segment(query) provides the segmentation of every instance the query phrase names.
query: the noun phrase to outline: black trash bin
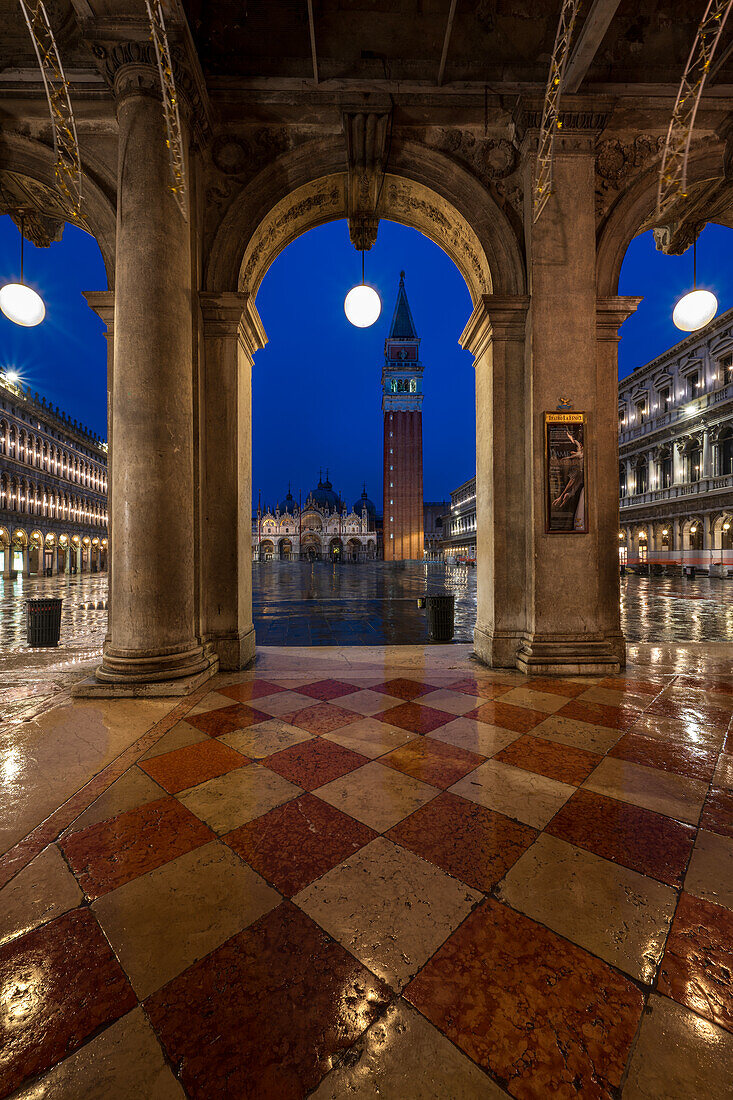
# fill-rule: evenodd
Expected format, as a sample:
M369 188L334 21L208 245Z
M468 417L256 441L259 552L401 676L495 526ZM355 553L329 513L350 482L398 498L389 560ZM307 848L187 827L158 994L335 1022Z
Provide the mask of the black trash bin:
M454 631L454 607L455 597L451 594L445 595L428 595L426 599L429 639L436 642L452 642Z
M47 598L45 599L27 599L26 604L27 634L27 644L32 647L54 647L58 645L60 634L62 603L62 598Z

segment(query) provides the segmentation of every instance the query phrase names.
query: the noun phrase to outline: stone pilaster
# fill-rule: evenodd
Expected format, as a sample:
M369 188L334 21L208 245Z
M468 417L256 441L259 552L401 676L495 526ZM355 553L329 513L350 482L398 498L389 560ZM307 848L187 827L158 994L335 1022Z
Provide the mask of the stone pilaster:
M96 679L111 694L185 694L217 669L217 659L203 651L195 623L194 568L192 271L190 230L172 195L158 89L158 75L143 49L129 54L120 49L113 78L119 133L118 189L112 401L113 445L110 464L112 557L109 633Z
M476 655L487 664L502 667L515 667L518 648L526 630L526 600L528 529L530 514L525 495L526 474L525 421L527 396L525 358L525 333L529 298L485 295L476 305L459 342L474 355L476 375L476 479L478 604L474 643Z
M108 516L107 531L108 543L111 547L112 537L112 505L113 489L111 473L112 467L113 434L114 422L112 403L114 372L114 291L85 292L84 296L89 306L100 318L105 326L105 334L107 345L107 512ZM111 558L108 573L109 592L108 597L108 624L111 618L111 578L112 574ZM104 639L109 639L109 629Z
M201 598L202 638L214 648L223 669L244 668L254 657L255 637L252 616L251 486L251 373L254 353L265 344L267 338L253 301L247 293L199 293L203 327L204 354L200 387L201 473Z
M619 624L617 376L603 348L608 336L607 322L601 320L599 345L597 335L594 132L570 134L557 141L554 162L553 193L538 220L533 223L531 207L532 159L525 164L525 224L531 301L528 330L532 369L531 392L527 394L530 472L525 507L531 508L531 540L528 558L527 631L517 657L517 666L528 673L575 674L615 673L622 667L624 646ZM547 529L544 415L557 409L561 399L586 415L585 462L585 503L588 533L550 533Z

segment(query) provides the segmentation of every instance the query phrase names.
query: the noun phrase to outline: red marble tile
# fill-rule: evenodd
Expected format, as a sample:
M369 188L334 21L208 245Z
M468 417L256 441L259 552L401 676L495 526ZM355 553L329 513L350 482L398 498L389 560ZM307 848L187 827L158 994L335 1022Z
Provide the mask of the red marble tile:
M487 702L465 715L466 718L478 720L520 733L527 733L541 722L548 718L548 714L530 709L502 703L500 699L496 701Z
M718 732L725 732L730 724L731 716L729 711L711 705L707 705L700 701L692 698L688 701L663 696L654 701L646 710L645 714L656 715L679 719L689 722L693 722Z
M387 724L392 725L416 734L427 734L456 719L456 715L413 702L406 702L381 713L375 714L374 718Z
M334 743L316 737L309 741L295 745L280 751L264 759L261 763L283 777L307 790L313 790L369 762L367 757Z
M323 701L327 701L355 693L359 689L354 685L332 679L324 680L299 686L295 689L299 694Z
M408 848L474 888L489 892L537 837L537 831L514 822L500 814L448 792L444 792L392 828L386 835L396 843Z
M711 693L733 695L733 680L715 680L680 676L675 681L675 686L684 687L690 687L694 689L698 689L702 688Z
M408 701L432 691L437 690L435 686L416 680L405 678L397 678L378 685L372 686L370 690L382 693Z
M627 733L616 744L607 755L635 763L667 771L671 771L684 776L709 782L715 769L718 754L717 750L700 745L687 745L677 742L645 737L641 734Z
M223 839L231 847L259 873L282 893L291 897L376 837L375 831L310 794L306 793L227 834Z
M524 735L496 754L494 759L567 783L580 786L602 759L602 755L529 735Z
M282 721L306 730L313 734L322 734L329 733L344 726L359 720L362 716L357 713L350 711L328 702L321 702L283 717Z
M256 723L270 719L270 716L241 703L193 715L188 715L185 721L211 736L218 736L251 726Z
M506 693L517 685L501 681L495 681L480 679L466 678L447 685L447 689L471 696L493 699Z
M733 729L727 733L724 743L721 748L721 751L727 754L733 754Z
M228 941L150 997L144 1006L171 1062L180 1068L179 1075L188 1096L197 1100L299 1100L316 1087L341 1052L346 1050L384 1009L394 994L296 907L286 902Z
M269 683L265 680L253 680L214 689L220 694L241 703L254 699L267 697L287 690L279 685Z
M704 805L700 822L700 828L733 838L733 790L724 789L712 786L709 791Z
M175 793L196 785L250 763L249 759L228 746L213 739L208 739L141 762L139 766L166 790Z
M61 840L59 844L82 889L92 900L216 838L206 825L174 798L164 798L119 815L111 820L91 825Z
M27 1080L47 1070L77 1049L92 1035L135 1007L137 1000L129 983L90 909L82 908L74 910L43 926L0 947L0 1095L6 1096Z
M660 967L657 990L733 1033L733 911L682 892Z
M578 683L577 681L540 677L535 677L528 680L524 686L529 689L571 698L575 698L587 690L589 686L587 683Z
M426 783L446 789L486 760L484 756L429 738L418 738L381 757L380 762Z
M695 828L646 809L580 789L558 812L544 831L593 853L674 887L681 887L696 835Z
M559 716L569 718L612 729L625 730L630 729L639 718L639 708L622 708L574 699L568 703L556 712Z
M436 953L405 991L405 998L479 1064L503 1081L511 1094L521 1100L555 1097L611 1098L616 1095L643 1007L643 994L630 980L587 952L526 917L489 898L474 911Z

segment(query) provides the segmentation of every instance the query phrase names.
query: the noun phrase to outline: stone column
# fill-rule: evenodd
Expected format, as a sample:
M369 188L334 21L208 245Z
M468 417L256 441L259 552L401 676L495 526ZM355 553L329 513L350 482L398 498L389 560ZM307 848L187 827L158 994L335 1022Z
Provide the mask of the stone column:
M518 655L518 667L529 673L614 674L624 663L625 645L620 626L618 557L618 388L615 347L618 314L631 311L628 300L596 300L595 170L594 133L580 132L557 138L554 162L554 191L537 222L531 218L532 164L527 162L525 178L525 226L531 297L528 325L532 367L528 445L532 471L525 502L532 510L527 635ZM547 514L544 432L544 413L555 411L562 398L575 410L585 412L585 504L588 533L550 533L546 531Z
M27 544L22 547L22 575L26 577L30 576L30 552L29 547Z
M141 685L168 682L171 693L185 693L215 671L217 660L207 657L196 634L194 591L193 377L191 228L183 217L172 194L157 71L139 59L143 51L117 52L122 63L114 75L119 151L115 289L114 366L112 386L113 446L110 471L113 568L110 579L109 633L96 679L114 686L113 694L140 693Z
M526 605L528 537L528 513L526 497L525 408L527 398L525 358L525 334L529 298L485 295L476 305L460 339L461 346L474 354L476 377L476 543L478 604L474 642L475 652L482 661L496 667L516 667L518 649L526 631Z
M267 338L253 302L247 293L201 293L199 297L203 322L204 354L200 386L201 572L202 639L213 646L223 669L244 668L254 657L255 639L252 617L251 400L251 373L254 353L265 344Z
M713 472L709 429L706 427L703 429L702 442L701 467L700 474L701 479L712 476Z

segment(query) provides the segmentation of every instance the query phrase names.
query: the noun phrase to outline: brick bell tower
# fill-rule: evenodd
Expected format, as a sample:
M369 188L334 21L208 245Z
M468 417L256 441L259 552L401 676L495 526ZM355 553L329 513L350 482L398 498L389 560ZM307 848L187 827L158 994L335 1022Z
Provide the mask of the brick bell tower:
M398 295L389 334L385 342L385 357L382 375L382 404L384 419L384 455L383 464L384 508L383 515L384 561L422 560L424 553L422 418L422 384L423 366L419 360L419 343L404 286L405 272L401 271Z

